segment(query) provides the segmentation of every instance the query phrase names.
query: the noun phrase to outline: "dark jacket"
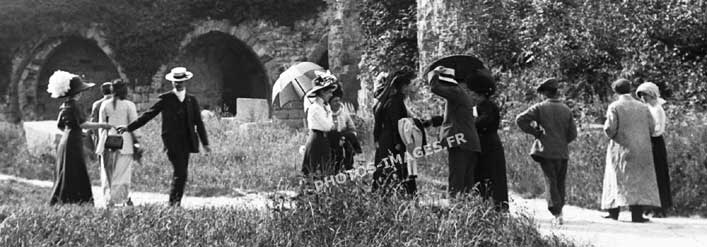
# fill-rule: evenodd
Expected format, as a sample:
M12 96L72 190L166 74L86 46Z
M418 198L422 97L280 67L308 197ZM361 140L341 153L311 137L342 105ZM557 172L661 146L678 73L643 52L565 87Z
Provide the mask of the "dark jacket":
M480 142L484 152L495 150L503 148L498 132L501 120L499 107L490 100L485 100L477 105L477 111L476 126L479 136Z
M481 152L481 146L475 124L475 118L473 115L473 109L474 105L470 95L459 86L451 83L444 82L440 82L439 76L434 76L431 81L431 91L436 94L446 99L444 119L440 131L440 143L446 147L459 147L465 150L477 152ZM462 137L463 141L458 138L454 137Z
M536 156L551 159L569 159L569 151L568 144L577 137L577 129L571 112L568 106L558 99L549 99L531 106L531 107L517 116L516 121L521 130L536 137L530 152L531 156ZM530 126L532 122L537 122L537 127Z
M187 94L183 102L180 102L176 95L172 91L159 95L159 100L149 109L145 112L135 121L127 126L129 132L141 127L157 115L161 113L162 117L162 131L161 135L166 149L173 151L185 150L194 153L198 153L199 149L199 139L204 146L208 146L209 144L205 128L201 117L200 110L197 100L193 95Z
M389 151L395 154L404 153L405 149L398 130L398 120L408 116L404 103L404 95L400 94L396 94L391 96L383 102L374 108L374 117L375 121L374 126L374 141L378 143L375 157L377 165L383 157L389 156ZM401 149L396 151L395 147L398 143Z

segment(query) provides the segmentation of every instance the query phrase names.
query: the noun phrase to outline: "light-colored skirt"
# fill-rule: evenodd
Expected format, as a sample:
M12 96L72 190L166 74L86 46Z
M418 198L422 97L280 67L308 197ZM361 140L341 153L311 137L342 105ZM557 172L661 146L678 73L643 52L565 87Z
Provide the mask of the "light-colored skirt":
M128 202L131 180L131 175L133 159L132 154L122 154L118 151L105 151L103 155L101 155L101 181L104 198L106 205L110 205L124 203Z

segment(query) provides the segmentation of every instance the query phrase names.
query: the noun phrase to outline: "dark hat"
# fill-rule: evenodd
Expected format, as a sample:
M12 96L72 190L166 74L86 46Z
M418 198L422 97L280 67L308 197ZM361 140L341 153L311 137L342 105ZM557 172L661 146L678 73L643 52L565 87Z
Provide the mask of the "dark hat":
M454 70L454 79L458 82L465 82L465 79L478 70L482 69L486 69L483 63L477 58L472 56L466 55L453 55L438 59L427 66L423 75L427 75L431 71L440 66L446 67Z
M79 76L65 71L57 70L48 78L47 92L50 93L52 98L61 98L75 95L82 91L83 91L88 89L96 85L93 83L87 83L82 80Z
M618 94L625 94L630 93L631 87L631 83L629 80L622 78L620 78L613 82L611 86L613 91Z
M557 90L559 87L559 81L555 78L546 78L540 82L536 88L537 93L538 92L541 92L547 90Z
M464 79L464 81L472 91L486 96L488 97L494 94L496 90L496 86L492 76L491 77L491 72L486 69L476 69Z
M89 89L95 86L97 84L93 83L89 83L85 82L79 77L73 77L75 78L71 79L70 84L71 89L66 93L65 97L68 96L72 96L81 92Z

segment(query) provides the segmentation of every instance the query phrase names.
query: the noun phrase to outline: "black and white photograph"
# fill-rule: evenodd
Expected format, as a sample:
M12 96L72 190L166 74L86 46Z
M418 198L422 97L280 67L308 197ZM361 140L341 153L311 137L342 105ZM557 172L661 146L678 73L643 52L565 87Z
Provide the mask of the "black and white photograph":
M707 1L699 0L131 0L0 0L0 246L363 246L594 247L707 246Z

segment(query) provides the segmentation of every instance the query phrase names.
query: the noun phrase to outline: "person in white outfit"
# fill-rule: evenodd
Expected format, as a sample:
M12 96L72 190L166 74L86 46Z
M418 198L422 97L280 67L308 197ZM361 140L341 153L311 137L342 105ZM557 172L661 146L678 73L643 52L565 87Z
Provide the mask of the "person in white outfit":
M96 153L101 156L101 183L105 202L107 206L112 206L117 204L132 205L129 195L133 160L134 145L135 141L132 132L124 132L120 134L114 129L100 131L99 143L97 146ZM128 89L126 83L120 79L113 80L114 98L102 102L99 112L99 123L109 123L115 126L123 126L129 124L137 119L137 113L135 104L127 99ZM114 150L105 148L105 143L108 135L121 135L123 142L122 149L118 149Z

